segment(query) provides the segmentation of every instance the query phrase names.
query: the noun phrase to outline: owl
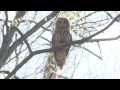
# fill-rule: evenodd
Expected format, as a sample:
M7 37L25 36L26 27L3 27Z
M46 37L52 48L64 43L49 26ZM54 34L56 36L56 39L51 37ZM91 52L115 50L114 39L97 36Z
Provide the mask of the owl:
M60 46L61 45L65 43L70 43L68 42L72 41L72 37L69 30L70 30L70 24L67 18L58 18L55 24L55 29L52 36L52 47ZM68 47L65 47L59 50L52 52L54 53L54 57L57 65L62 71L64 65L66 64L66 58L68 54L70 47L71 46L66 46Z

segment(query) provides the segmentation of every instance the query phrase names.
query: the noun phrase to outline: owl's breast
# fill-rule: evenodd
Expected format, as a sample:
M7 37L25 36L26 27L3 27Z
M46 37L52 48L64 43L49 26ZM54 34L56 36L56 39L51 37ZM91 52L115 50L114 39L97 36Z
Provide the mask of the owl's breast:
M61 32L60 35L60 43L64 43L66 36L64 32Z

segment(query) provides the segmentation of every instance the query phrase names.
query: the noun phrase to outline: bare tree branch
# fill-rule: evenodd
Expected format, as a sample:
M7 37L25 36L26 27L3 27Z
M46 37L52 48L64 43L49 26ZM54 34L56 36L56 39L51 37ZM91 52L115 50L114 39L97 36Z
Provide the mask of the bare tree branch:
M112 15L108 12L107 11L103 11L112 19L113 19Z
M7 33L3 40L2 45L0 51L0 58L1 56L0 61L0 69L6 61L6 56L8 59L9 55L9 51L8 53L10 43L11 43L13 35L14 35L15 31L15 30L10 28L9 32ZM24 16L26 14L22 12L26 12L24 11L19 11L16 15L14 20L18 18L20 18ZM17 23L17 27L19 24L20 23ZM22 13L22 14L21 15L21 13Z
M82 41L80 40L75 41L70 44L73 45L71 44L83 43L85 41L87 41L97 35L103 32L111 26L120 16L120 13L119 15L115 17L111 23L103 29L88 37L82 39Z
M30 43L30 45L36 41L45 31L44 31L36 38L35 39L35 40ZM9 63L10 61L16 57L15 55L14 57L12 57L9 61L4 64L4 65ZM19 51L19 52L18 56L20 54L28 48L26 47L25 49L21 51ZM20 50L21 50L22 46L24 43L22 43L20 47Z
M105 18L107 19L104 19L96 21L90 22L85 22L77 25L82 25L90 23L94 23L101 22L109 20L110 19Z
M32 20L21 20L20 23L24 22L28 22L36 24L38 23ZM12 20L8 20L9 24L10 23L14 22ZM4 19L0 19L1 22L5 22L5 20Z
M0 73L10 74L9 73L11 72L7 71L0 71ZM14 76L15 79L20 79L16 76Z
M82 48L90 53L100 59L103 60L102 58L88 49L79 45L75 45L75 47L79 47Z
M102 60L103 60L101 57L91 51L84 47L81 47L92 54L98 58Z
M41 36L40 35L41 38L49 42L50 43L52 42L47 39Z
M6 28L7 34L9 29L8 22L8 14L6 10L5 13L6 19L4 23L6 26Z
M43 26L43 25L57 15L60 11L55 11L51 13L43 19L32 28L27 32L24 34L24 37L27 38L35 32L42 26ZM8 51L9 53L9 55L11 55L13 52L17 47L18 46L24 41L22 40L24 39L20 38L14 42L11 46ZM7 55L5 59L6 59L10 56L8 56ZM46 20L45 18L47 18L47 21ZM51 17L51 18L50 19L50 17Z
M101 47L100 46L99 42L97 42L99 49L100 53L100 57L102 57Z
M40 27L47 31L51 31L51 30L46 28L42 26Z
M87 18L92 15L98 12L99 12L101 11L97 11L93 12L84 17L83 18L83 19Z
M0 71L0 73L10 74L9 73L11 72L7 71Z
M107 41L111 41L116 40L120 38L120 34L119 36L111 38L98 39L91 39L85 42L94 42Z
M58 78L70 79L69 78L61 75L58 75Z
M15 19L23 17L25 15L25 11L18 11L15 17Z
M17 32L21 35L21 39L22 37L25 42L27 46L30 53L32 52L31 48L28 42L22 33L16 26L12 26L11 28L17 30Z

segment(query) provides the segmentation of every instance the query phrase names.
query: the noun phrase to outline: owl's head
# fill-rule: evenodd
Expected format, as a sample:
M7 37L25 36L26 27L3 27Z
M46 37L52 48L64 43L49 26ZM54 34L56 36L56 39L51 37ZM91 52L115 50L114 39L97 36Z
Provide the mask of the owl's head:
M67 30L70 26L69 22L67 18L58 18L56 22L56 28L59 29L66 29L67 27Z

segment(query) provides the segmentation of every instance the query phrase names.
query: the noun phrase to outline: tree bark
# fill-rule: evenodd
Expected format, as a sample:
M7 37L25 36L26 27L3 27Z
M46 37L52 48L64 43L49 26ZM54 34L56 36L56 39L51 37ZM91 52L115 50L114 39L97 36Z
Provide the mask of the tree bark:
M57 75L57 68L56 63L52 54L51 52L48 56L48 59L46 64L45 67L43 79L57 79L58 78Z

